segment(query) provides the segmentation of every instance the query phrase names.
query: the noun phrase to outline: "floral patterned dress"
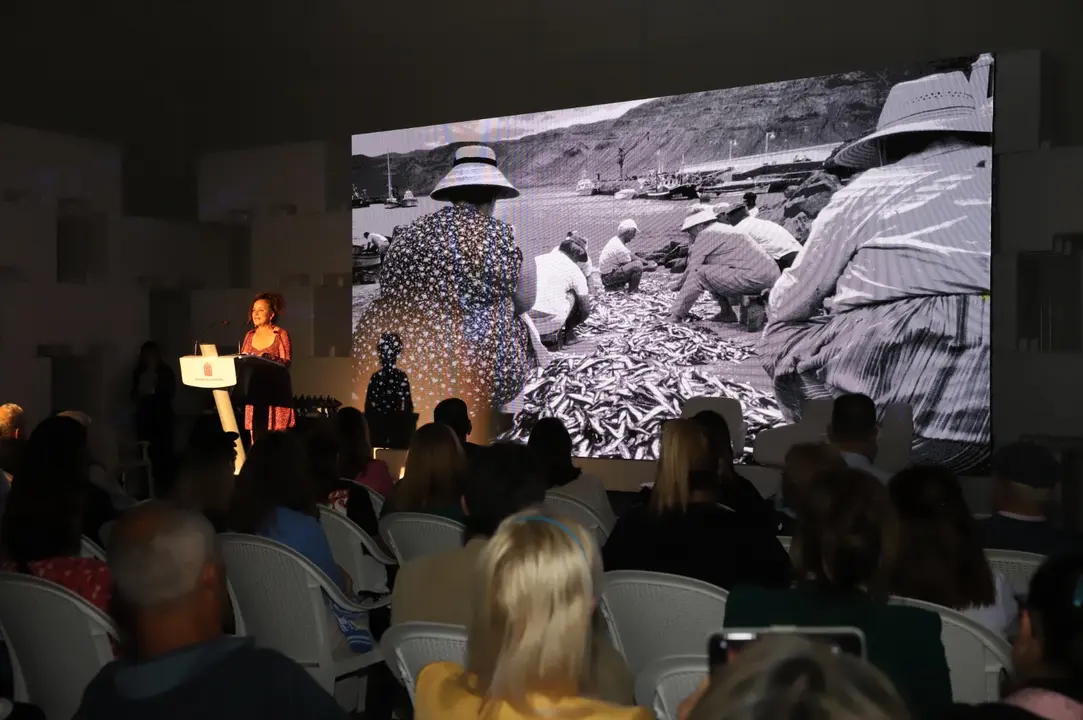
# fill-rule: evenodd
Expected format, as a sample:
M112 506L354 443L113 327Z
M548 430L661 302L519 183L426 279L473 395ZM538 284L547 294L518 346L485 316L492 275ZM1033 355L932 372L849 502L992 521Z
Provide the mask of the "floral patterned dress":
M281 363L288 367L291 362L291 345L288 333L284 328L274 327L275 339L271 345L259 350L252 345L255 329L250 330L245 336L241 349L242 354L260 355ZM272 407L268 409L267 428L271 431L283 431L295 425L295 416L293 408L281 407ZM253 419L253 406L249 405L245 409L245 429L251 431Z
M379 297L359 317L354 338L354 386L361 397L369 379L380 367L376 346L383 332L398 333L404 348L397 364L409 377L415 410L426 423L438 401L456 396L481 413L509 402L520 393L533 360L527 330L513 302L523 258L510 225L465 205L449 206L422 217L395 233L382 271Z

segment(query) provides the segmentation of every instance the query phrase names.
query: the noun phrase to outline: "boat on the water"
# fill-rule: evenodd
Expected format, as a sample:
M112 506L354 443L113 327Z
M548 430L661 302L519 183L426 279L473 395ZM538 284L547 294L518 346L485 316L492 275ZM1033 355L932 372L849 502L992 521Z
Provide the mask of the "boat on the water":
M385 209L391 209L403 207L403 204L396 198L391 179L390 157L388 152L386 156L388 194L384 204Z
M418 205L418 201L414 195L411 190L406 190L402 198L401 203L401 207L415 207Z
M636 194L635 190L631 188L626 188L617 191L614 195L615 199L621 200L630 199L634 198Z
M588 178L583 178L577 183L575 191L577 195L584 196L589 196L595 194L595 185L593 181Z

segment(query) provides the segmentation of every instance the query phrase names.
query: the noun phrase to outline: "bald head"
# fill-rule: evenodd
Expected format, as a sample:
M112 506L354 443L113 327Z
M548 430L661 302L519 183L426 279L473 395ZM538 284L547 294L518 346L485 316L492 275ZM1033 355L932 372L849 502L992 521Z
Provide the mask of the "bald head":
M216 563L215 531L206 519L200 515L163 503L151 501L139 505L121 516L109 537L108 562L118 591L125 601L135 608L148 608L181 599L195 590L207 566Z

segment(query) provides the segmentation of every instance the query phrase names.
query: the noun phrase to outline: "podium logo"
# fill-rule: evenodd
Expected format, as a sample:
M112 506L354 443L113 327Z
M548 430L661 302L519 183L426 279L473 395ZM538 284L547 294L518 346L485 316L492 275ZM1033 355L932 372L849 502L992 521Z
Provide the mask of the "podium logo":
M213 366L209 363L205 363L203 367L203 373L205 377L212 377L213 373Z

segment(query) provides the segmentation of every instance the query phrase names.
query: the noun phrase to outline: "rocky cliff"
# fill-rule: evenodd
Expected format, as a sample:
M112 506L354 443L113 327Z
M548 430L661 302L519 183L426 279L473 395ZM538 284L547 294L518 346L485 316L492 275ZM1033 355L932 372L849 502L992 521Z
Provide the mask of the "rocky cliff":
M856 72L661 98L637 107L616 119L558 129L493 144L503 170L517 186L573 185L582 176L616 178L619 147L626 151L625 175L649 173L661 159L667 170L676 170L682 161L690 165L728 158L731 140L736 140L733 156L763 153L766 132L774 132L771 148L790 149L840 142L860 136L874 128L887 93L895 83L947 68L969 67L969 57L888 71ZM455 145L390 156L395 187L426 195L451 165ZM353 157L353 183L376 197L387 193L385 157Z

